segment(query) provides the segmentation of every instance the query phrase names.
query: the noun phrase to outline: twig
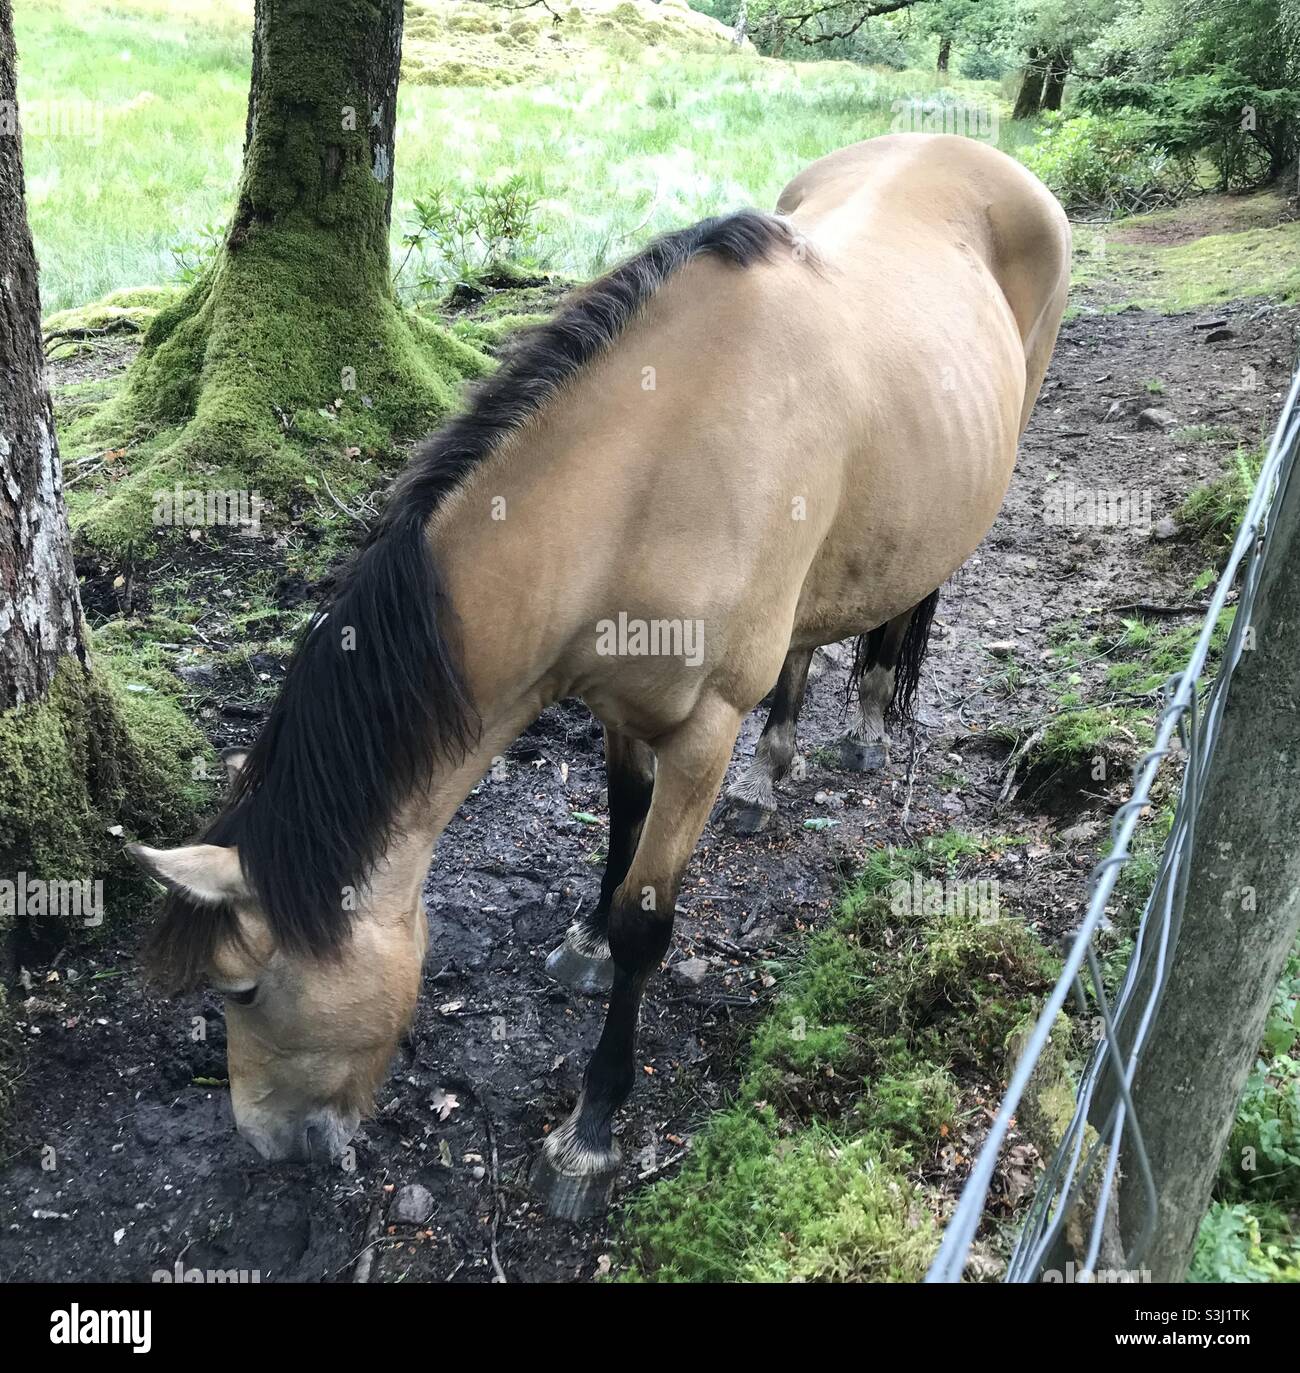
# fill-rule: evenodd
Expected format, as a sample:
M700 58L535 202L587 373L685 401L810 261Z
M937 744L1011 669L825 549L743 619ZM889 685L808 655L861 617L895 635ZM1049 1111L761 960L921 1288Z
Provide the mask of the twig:
M323 470L321 476L327 492L333 502L344 514L364 528L367 527L366 520L341 502L332 489Z
M374 1201L370 1212L365 1233L365 1243L354 1261L353 1283L367 1283L370 1279L377 1247L383 1238L380 1234L382 1218L382 1192Z
M1045 725L1040 725L1014 749L1010 756L1002 787L998 799L1000 804L1005 802L1010 794L1016 771L1020 761L1037 742L1042 739L1045 732Z
M688 1149L682 1148L671 1155L661 1163L657 1163L637 1174L637 1181L645 1181L670 1167L686 1155Z
M490 1261L495 1274L495 1281L503 1284L509 1281L500 1259L498 1251L498 1231L503 1204L499 1184L499 1166L497 1142L489 1104L485 1096L479 1096L483 1110L490 1154L491 1178L491 1187L494 1199L490 1232Z

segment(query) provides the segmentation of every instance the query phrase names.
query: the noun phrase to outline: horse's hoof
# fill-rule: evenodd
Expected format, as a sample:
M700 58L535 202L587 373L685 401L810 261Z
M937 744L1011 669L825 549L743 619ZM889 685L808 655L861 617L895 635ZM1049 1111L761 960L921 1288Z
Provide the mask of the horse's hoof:
M841 770L853 772L870 772L882 769L889 760L888 745L882 741L872 741L868 742L846 737L839 742L839 763Z
M549 1216L554 1219L573 1222L586 1221L603 1215L609 1207L621 1164L621 1154L614 1144L599 1160L587 1160L587 1166L577 1173L563 1171L552 1157L550 1148L544 1148L533 1168L530 1181L534 1193L545 1206Z
M612 957L597 958L574 950L566 938L546 959L545 968L549 975L578 994L595 997L608 995L613 986L614 968Z
M768 828L776 813L775 807L766 807L756 802L731 801L727 807L724 817L727 826L735 835L746 836L759 834Z

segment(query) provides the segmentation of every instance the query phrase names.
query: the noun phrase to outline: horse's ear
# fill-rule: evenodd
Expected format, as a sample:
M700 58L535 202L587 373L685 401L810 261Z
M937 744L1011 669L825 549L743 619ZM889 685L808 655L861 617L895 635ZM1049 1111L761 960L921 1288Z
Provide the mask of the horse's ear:
M248 898L249 892L241 870L237 848L200 844L168 850L159 850L136 844L127 845L127 851L145 872L168 888L200 903L214 905L225 901Z
M220 755L226 769L228 782L233 785L247 760L249 751L240 747L232 747L221 750Z

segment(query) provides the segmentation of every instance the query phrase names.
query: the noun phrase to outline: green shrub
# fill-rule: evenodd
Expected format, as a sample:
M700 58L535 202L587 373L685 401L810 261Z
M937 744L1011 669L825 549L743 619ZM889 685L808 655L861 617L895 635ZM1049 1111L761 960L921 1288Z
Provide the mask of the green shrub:
M1039 140L1019 150L1018 156L1058 196L1068 209L1100 212L1109 215L1138 211L1178 202L1194 187L1194 168L1190 159L1163 146L1147 120L1127 111L1105 117L1088 112L1069 115L1054 113L1044 115Z
M408 251L397 276L413 252L422 258L418 290L443 289L451 281L468 280L499 265L526 260L540 233L537 221L538 200L524 176L518 174L501 183L482 182L467 191L448 186L437 186L412 202L415 218L403 239ZM434 256L431 263L423 261L429 252Z
M1216 171L1218 190L1241 191L1273 180L1296 158L1295 122L1300 112L1300 93L1290 89L1266 88L1226 68L1149 82L1110 76L1084 85L1076 97L1079 109L1109 118L1121 118L1143 128L1148 141L1182 160L1204 155Z

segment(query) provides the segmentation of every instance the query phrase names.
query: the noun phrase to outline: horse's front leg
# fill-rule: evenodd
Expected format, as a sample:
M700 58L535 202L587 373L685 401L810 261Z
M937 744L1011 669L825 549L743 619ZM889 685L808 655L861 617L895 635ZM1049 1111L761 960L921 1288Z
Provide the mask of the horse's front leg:
M607 859L598 903L592 914L580 916L569 928L562 943L550 955L545 964L549 974L573 990L586 995L607 995L613 984L614 971L608 939L608 920L615 891L626 877L638 845L654 788L655 762L653 751L644 742L605 728L605 746L610 823Z
M729 827L737 834L756 834L767 827L776 811L775 785L792 771L796 758L796 727L805 694L812 650L791 650L787 655L777 682L772 707L749 766L727 791L725 815Z
M687 722L656 742L657 772L650 809L628 873L612 896L607 934L615 971L604 1027L573 1114L549 1135L534 1173L534 1186L553 1216L574 1220L596 1215L608 1205L622 1158L612 1131L613 1117L633 1085L635 1034L643 988L668 949L680 881L723 778L739 728L740 714L732 707L715 698L698 706Z

